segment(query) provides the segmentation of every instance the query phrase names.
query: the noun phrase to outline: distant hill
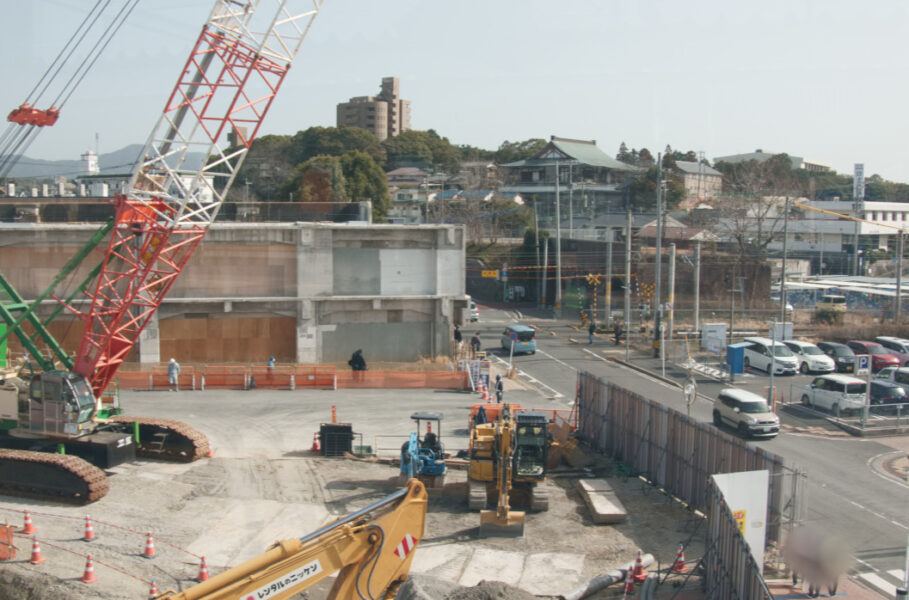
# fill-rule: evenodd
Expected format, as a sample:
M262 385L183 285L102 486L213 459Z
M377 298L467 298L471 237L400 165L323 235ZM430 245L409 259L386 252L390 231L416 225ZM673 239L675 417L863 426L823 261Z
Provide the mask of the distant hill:
M23 156L9 174L10 178L55 178L61 176L69 178L74 178L85 173L83 164L81 160L59 160L55 161L31 158L27 156ZM99 155L99 165L102 174L127 173L131 171L144 147L139 144L133 144L115 151ZM199 168L204 157L201 153L190 153L187 157L187 165L191 168Z

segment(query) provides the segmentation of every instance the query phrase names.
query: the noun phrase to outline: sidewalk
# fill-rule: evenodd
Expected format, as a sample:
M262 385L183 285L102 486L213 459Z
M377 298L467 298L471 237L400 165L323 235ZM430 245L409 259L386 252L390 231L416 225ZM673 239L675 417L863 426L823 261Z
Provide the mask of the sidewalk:
M811 598L808 594L808 584L801 582L797 586L793 586L791 580L767 580L767 585L776 600L781 600ZM835 597L859 600L880 600L885 597L871 590L860 585L844 575L839 581ZM822 587L820 597L831 597L826 587Z

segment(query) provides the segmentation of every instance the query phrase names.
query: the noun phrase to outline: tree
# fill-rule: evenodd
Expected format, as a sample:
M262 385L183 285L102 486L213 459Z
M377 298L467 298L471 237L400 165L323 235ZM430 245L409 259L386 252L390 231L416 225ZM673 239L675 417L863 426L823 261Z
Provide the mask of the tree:
M294 169L290 178L283 184L279 193L280 198L286 198L290 201L309 202L348 202L341 161L338 157L326 156L318 156L298 165Z
M533 138L520 142L512 142L506 141L501 144L495 153L494 157L496 164L503 164L529 158L542 150L548 144L545 140L537 138Z
M724 194L718 204L721 216L716 223L717 232L730 237L736 245L740 256L750 255L762 258L766 257L767 247L782 234L783 206L785 196L799 196L804 194L805 182L792 169L792 162L787 154L778 154L764 161L751 160L732 164L721 162L714 166L724 174L724 183L728 192Z
M410 130L384 140L382 144L386 152L389 171L390 170L407 165L417 165L430 168L434 165L433 154L426 132Z
M369 201L372 205L373 218L377 221L384 221L391 204L386 175L382 170L368 154L357 150L344 154L341 158L341 166L345 182L345 188L350 201Z
M292 140L291 136L267 135L259 137L254 140L236 177L235 182L228 195L228 200L236 202L249 201L260 201L267 202L281 199L276 197L277 191L283 182L287 180L296 164L292 147Z
M635 154L628 150L628 147L623 140L620 145L618 152L615 159L628 164L635 164L636 158L637 158Z
M298 132L293 137L292 142L295 164L301 163L318 156L334 156L338 157L349 152L357 150L367 154L381 167L386 164L386 154L383 145L373 133L365 129L354 127L311 127L306 130Z

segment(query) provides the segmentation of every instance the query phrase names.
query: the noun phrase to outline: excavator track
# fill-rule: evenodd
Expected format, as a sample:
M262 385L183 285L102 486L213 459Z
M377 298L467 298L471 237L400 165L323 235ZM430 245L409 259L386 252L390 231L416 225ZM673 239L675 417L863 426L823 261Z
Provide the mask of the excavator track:
M76 456L23 450L0 449L0 492L7 494L56 501L63 501L78 504L88 504L105 496L109 490L109 483L106 474L99 468Z
M181 462L191 462L209 455L210 451L209 441L205 435L186 423L174 420L139 417L124 415L118 415L111 418L112 422L128 427L135 423L139 423L139 443L136 454L140 457L160 459Z

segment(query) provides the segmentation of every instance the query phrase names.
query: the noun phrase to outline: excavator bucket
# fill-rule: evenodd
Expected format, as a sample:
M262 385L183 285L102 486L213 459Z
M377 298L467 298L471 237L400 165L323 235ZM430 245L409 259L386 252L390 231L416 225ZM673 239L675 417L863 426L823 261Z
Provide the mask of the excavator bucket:
M495 510L482 510L480 513L481 521L479 529L479 537L523 537L525 516L525 512L521 511L507 511L507 516L502 516Z

